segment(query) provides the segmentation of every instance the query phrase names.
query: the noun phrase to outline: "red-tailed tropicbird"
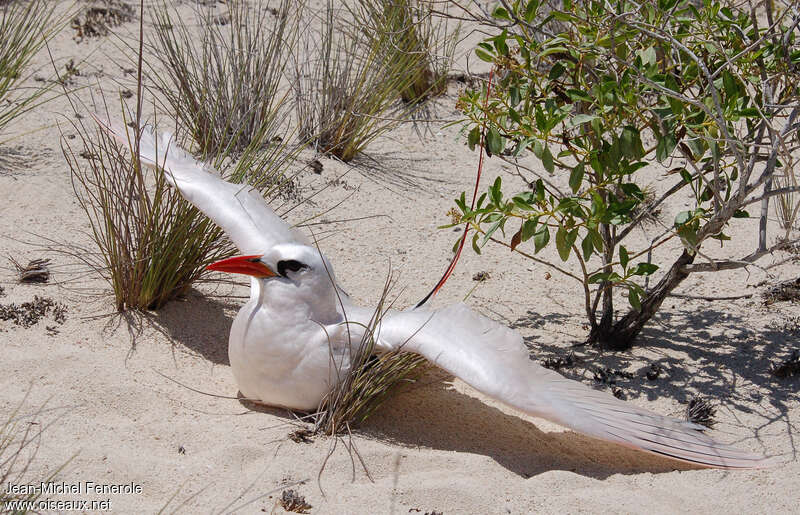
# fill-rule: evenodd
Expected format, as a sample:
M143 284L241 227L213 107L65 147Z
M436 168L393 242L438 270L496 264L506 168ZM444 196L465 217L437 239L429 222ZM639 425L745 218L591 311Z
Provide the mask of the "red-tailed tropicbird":
M163 170L168 181L180 191L181 195L221 227L243 255L211 264L211 270L251 275L251 295L234 320L229 339L229 362L242 395L265 404L306 411L315 410L350 365L350 355L358 346L375 310L357 306L337 285L330 262L270 209L258 190L222 180L210 166L200 163L176 145L168 132L159 136L146 127L140 140L141 163ZM375 332L376 352L401 349L418 354L485 394L523 412L555 422L592 437L707 467L731 468L760 468L772 463L766 457L717 442L701 432L705 427L656 414L564 377L532 361L519 333L472 311L462 303L435 310L418 308L384 313ZM98 121L102 127L126 145L129 141L124 126Z

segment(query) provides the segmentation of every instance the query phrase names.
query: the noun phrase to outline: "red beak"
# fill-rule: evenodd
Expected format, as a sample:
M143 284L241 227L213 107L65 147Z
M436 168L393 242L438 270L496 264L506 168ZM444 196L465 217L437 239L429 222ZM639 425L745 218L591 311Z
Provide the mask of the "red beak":
M262 256L256 255L250 255L248 256L238 256L218 261L206 267L208 270L249 275L258 278L272 277L278 275L258 259Z

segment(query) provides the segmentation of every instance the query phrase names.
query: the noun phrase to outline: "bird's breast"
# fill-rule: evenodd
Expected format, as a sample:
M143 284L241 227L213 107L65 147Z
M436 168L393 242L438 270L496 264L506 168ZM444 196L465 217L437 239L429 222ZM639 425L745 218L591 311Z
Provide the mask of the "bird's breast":
M322 326L311 320L300 310L277 312L251 301L240 311L232 327L229 342L229 357L232 370L240 390L245 397L267 404L305 410L314 410L333 385L333 370L344 362L350 363L339 351L332 353L331 342Z

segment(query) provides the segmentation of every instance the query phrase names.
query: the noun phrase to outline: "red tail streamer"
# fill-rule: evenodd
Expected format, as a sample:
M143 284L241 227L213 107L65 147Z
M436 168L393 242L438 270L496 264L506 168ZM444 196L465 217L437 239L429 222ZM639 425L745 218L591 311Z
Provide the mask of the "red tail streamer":
M456 252L448 267L442 277L435 286L414 308L418 308L422 306L440 290L452 273L460 256L466 241L469 230L469 223L466 223L462 237ZM484 117L480 146L479 160L476 180L470 210L474 209L479 187L482 169L483 165L486 129L486 120ZM491 90L494 70L492 67L489 74L486 97L484 101L484 113L486 110Z

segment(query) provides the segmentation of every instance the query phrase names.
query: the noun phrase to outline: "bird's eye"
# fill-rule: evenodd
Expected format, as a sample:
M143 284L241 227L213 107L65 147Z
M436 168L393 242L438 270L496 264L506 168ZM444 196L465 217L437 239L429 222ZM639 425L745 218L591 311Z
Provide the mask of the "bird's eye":
M308 268L307 265L295 260L282 260L277 263L277 270L279 275L285 277L288 271L296 272L305 268Z

